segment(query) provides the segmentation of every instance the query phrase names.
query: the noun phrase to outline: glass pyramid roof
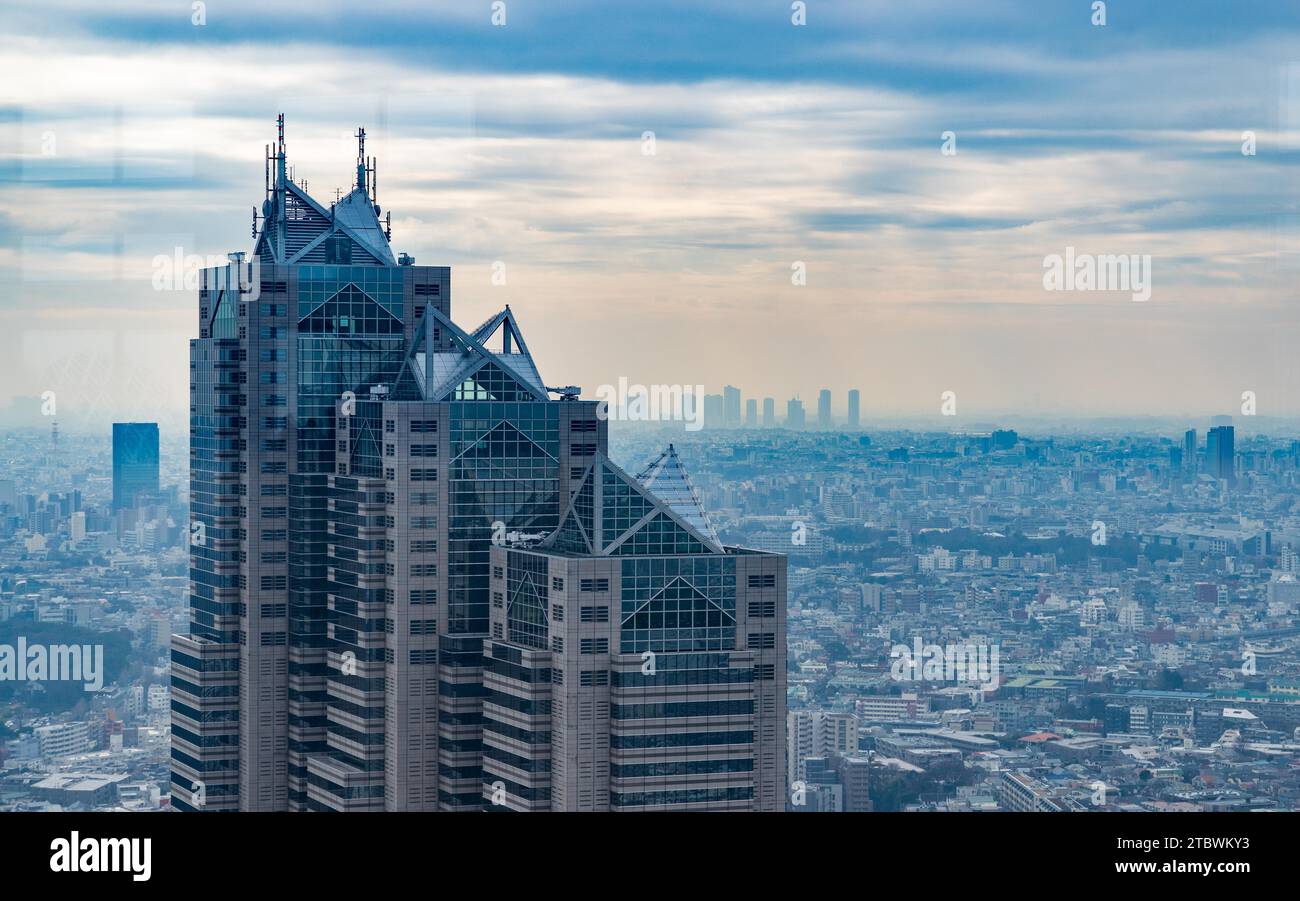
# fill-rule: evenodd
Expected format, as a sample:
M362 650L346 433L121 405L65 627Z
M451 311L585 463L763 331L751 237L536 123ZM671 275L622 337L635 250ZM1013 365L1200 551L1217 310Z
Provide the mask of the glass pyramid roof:
M672 446L647 471L653 470L651 482L663 488L668 497L656 494L644 480L635 479L598 452L584 475L581 486L571 498L562 525L549 538L546 544L571 553L587 552L597 555L694 554L726 553L699 503ZM675 498L678 506L674 507L669 498Z
M636 476L638 482L695 529L715 544L721 545L717 533L702 505L697 492L684 468L672 443L663 453Z

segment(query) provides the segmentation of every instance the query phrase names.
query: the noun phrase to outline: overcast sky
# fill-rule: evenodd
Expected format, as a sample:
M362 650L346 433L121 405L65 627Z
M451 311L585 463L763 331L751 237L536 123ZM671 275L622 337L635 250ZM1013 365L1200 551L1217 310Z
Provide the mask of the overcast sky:
M187 339L198 334L195 292L154 290L155 256L249 250L251 208L263 200L263 149L285 113L289 162L323 202L351 183L359 124L378 163L379 203L393 214L393 250L453 270L453 318L472 327L509 302L549 384L659 383L740 387L746 396L802 397L813 407L817 390L860 388L865 415L934 416L943 391L956 391L959 417L985 421L1003 414L1199 416L1239 411L1242 391L1255 391L1260 415L1300 415L1297 276L1300 272L1300 4L1114 0L1096 27L1090 1L1037 2L809 0L802 28L784 0L634 3L506 0L506 25L493 26L491 0L292 4L210 0L199 15L186 0L5 0L0 64L0 403L55 390L62 422L138 418L183 424L188 394ZM1151 299L1136 303L1129 292L1045 291L1044 258L1075 253L1150 255ZM493 262L505 263L506 285L492 285ZM807 284L792 285L793 264L803 263ZM955 154L944 154L944 132L955 133Z

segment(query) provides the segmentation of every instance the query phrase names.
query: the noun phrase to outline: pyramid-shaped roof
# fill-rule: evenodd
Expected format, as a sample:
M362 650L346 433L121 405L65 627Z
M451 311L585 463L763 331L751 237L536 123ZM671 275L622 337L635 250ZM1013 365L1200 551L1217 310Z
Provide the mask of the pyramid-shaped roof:
M428 304L411 344L395 396L403 397L407 385L413 384L419 399L430 401L523 399L548 400L549 395L508 308L501 315L514 341L506 340L504 352L491 351L477 338L456 325L432 304ZM434 328L440 329L453 349L447 350L434 340Z
M702 505L698 492L693 485L673 445L669 445L663 453L637 475L637 481L663 501L680 516L716 544L720 543L717 533Z
M280 139L274 156L267 159L275 164L274 180L262 209L262 228L256 235L254 254L265 263L290 264L334 262L349 258L352 265L396 266L397 262L391 251L386 230L380 223L378 210L367 187L365 166L359 158L356 186L328 209L313 198L302 184L295 182L289 173L283 139L283 117L280 117ZM330 239L342 239L349 247L347 256L339 257Z
M389 265L395 265L396 261L393 257L385 231L379 220L376 208L363 188L356 188L333 205L334 223L337 228L359 242L372 254Z
M558 529L544 542L544 546L571 553L601 556L613 555L634 556L645 555L726 553L710 525L707 533L602 454L597 452L570 500Z

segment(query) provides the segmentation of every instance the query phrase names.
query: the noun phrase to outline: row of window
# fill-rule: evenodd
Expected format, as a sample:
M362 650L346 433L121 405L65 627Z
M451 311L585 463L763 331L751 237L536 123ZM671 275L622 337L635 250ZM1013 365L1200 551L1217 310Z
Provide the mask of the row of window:
M437 433L437 420L411 420L409 424L409 431L412 433L418 433L422 434L431 433ZM384 428L385 432L391 434L396 432L396 420L386 420Z
M579 653L585 655L609 653L609 638L580 638ZM551 640L552 651L556 653L563 653L564 647L564 640L562 636L553 636Z
M425 650L410 650L408 658L410 665L428 666L437 664L437 649L427 649ZM391 648L385 648L384 653L385 664L395 664L395 651ZM382 733L379 738L382 740Z
M438 453L438 445L435 443L412 443L409 447L409 457L437 457ZM385 457L396 457L396 445L392 444L385 444Z

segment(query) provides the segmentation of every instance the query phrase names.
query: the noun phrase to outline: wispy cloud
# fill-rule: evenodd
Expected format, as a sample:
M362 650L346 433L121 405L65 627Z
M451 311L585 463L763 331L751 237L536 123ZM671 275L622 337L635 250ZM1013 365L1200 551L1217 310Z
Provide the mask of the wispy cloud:
M262 199L261 157L276 111L287 113L290 162L322 199L350 183L355 127L364 124L380 163L380 203L393 210L394 247L454 268L453 313L472 322L508 301L520 314L548 378L592 386L618 379L734 385L778 397L859 386L869 411L928 414L942 390L959 390L970 413L1048 408L1057 413L1214 411L1249 387L1272 414L1300 412L1294 391L1295 275L1299 271L1300 17L1293 4L1111 3L1106 28L1090 26L1087 4L809 2L807 27L792 27L787 3L508 3L508 25L492 27L489 4L396 2L280 4L211 0L197 28L189 4L18 1L9 12L9 44L0 64L0 372L8 392L32 396L59 378L71 409L82 395L102 414L150 383L159 407L186 405L185 339L196 332L193 296L150 289L151 258L176 246L204 255L247 247L251 207ZM1042 259L1071 245L1082 252L1151 254L1155 289L1146 305L1110 294L1059 294L1042 289ZM48 336L73 327L129 336L144 317L176 354L133 354L107 384L77 384L77 368L44 366ZM492 262L507 263L507 286L491 285ZM807 286L791 285L793 262L807 265ZM954 132L956 155L941 154L942 133ZM1241 154L1245 131L1254 132L1257 155Z

